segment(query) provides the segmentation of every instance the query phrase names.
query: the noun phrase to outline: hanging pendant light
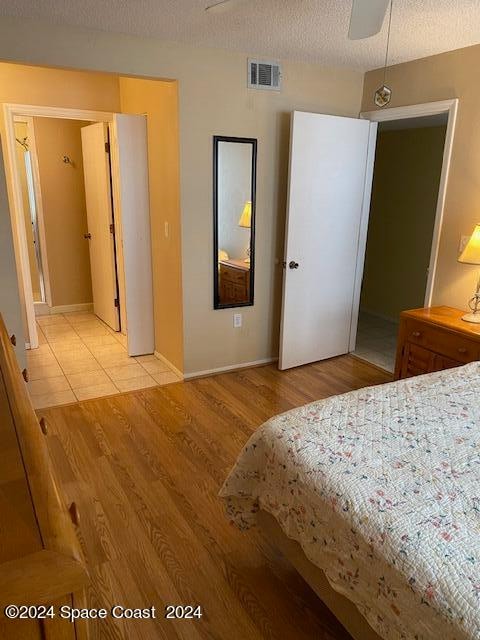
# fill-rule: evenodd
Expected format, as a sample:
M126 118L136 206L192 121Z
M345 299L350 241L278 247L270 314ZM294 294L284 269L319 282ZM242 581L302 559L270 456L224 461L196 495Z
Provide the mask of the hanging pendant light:
M382 86L377 89L374 96L374 100L375 104L379 107L384 107L389 104L390 100L391 100L392 90L385 84L386 80L386 72L388 61L390 38L392 15L393 4L393 0L391 0L390 5L389 22L388 24L387 41L384 67L383 82Z

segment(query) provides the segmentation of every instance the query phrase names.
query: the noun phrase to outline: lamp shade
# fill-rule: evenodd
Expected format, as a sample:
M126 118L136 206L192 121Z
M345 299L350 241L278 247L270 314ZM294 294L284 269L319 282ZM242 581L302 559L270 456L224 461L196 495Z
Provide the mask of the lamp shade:
M476 226L471 237L460 256L459 255L458 261L463 263L475 265L480 265L480 223L476 225Z
M252 205L251 201L247 201L244 206L243 210L238 223L238 226L246 228L251 228L251 223Z

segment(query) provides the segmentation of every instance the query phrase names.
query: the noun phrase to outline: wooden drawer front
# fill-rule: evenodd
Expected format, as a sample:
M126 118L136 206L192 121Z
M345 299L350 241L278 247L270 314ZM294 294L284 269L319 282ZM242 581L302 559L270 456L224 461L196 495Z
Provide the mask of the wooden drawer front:
M435 354L433 362L433 367L432 371L441 371L447 369L454 368L462 365L463 363L451 359L440 355Z
M424 348L411 343L406 343L402 361L401 378L407 378L432 372L435 354Z
M429 350L445 356L457 362L464 363L468 363L480 359L480 348L479 344L464 337L423 323L412 320L408 320L406 324L406 340L412 343L423 347Z
M249 271L242 271L238 269L225 267L226 266L221 265L221 276L227 280L232 283L245 284L246 280L249 275Z

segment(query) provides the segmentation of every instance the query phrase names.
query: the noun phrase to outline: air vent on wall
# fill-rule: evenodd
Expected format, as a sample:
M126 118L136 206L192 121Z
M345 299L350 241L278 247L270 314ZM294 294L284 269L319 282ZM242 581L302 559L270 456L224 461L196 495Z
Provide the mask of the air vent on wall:
M281 68L279 64L274 62L249 59L248 62L248 88L261 89L281 91L281 80L282 76L281 72Z

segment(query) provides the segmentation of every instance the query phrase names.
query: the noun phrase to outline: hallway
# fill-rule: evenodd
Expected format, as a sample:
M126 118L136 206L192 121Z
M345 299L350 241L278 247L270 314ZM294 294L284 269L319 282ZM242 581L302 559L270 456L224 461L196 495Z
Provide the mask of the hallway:
M161 360L154 355L139 356L134 358L127 355L127 337L112 330L92 313L72 313L41 316L37 318L39 345L37 349L27 351L29 382L28 387L35 409L61 405L88 399L113 395L118 393L179 382L180 378Z

